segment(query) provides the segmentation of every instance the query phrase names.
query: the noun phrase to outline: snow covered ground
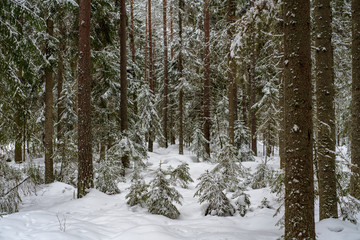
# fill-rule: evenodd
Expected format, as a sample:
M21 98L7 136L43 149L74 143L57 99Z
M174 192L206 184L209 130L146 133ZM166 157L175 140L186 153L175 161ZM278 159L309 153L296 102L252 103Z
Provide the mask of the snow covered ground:
M278 206L273 195L268 188L249 191L251 203L251 210L244 218L238 215L231 217L204 216L204 207L197 203L198 199L193 197L198 177L207 169L212 169L214 165L207 163L198 163L194 162L195 157L188 152L182 156L177 154L177 146L171 146L167 149L156 148L148 161L151 166L149 171L143 173L147 182L153 177L153 170L157 168L162 160L164 168L170 165L174 167L185 161L189 164L191 175L195 182L190 184L188 189L177 188L183 196L182 205L177 207L182 215L176 220L172 220L165 217L148 213L146 209L139 207L129 207L126 203L125 196L130 183L129 179L124 183L119 183L121 194L109 196L93 189L88 195L81 199L75 199L75 190L72 186L58 182L48 185L40 186L36 195L25 197L19 212L0 218L0 240L7 240L106 240L115 239L128 240L183 240L187 239L208 240L231 240L235 239L254 240L267 240L279 238L284 232L275 225L283 213L273 217L276 210L258 207L265 196L275 208ZM319 240L360 240L360 226L339 220L329 219L316 223L316 231ZM244 163L244 165L254 170L257 163ZM274 167L279 168L278 162L269 162ZM262 161L258 157L256 161Z

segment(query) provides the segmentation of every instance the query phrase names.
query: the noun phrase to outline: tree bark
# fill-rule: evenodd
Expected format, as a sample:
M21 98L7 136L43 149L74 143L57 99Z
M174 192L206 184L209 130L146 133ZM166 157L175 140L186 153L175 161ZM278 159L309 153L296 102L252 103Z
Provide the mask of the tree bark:
M135 65L135 35L134 18L134 0L131 0L130 3L130 7L131 23L131 34L130 36L132 57L132 61Z
M89 188L93 188L93 174L92 151L91 121L91 86L90 63L91 59L90 52L90 0L80 0L79 5L79 51L78 74L78 192L77 196L80 198L86 195Z
M178 14L179 26L179 50L178 61L179 81L180 85L182 80L183 74L182 53L183 44L182 31L183 31L182 24L182 16L184 8L184 4L183 0L179 0L179 10ZM183 154L184 153L183 146L184 139L183 130L183 90L184 89L180 88L179 93L179 154Z
M236 75L234 63L232 60L230 49L231 45L231 40L233 37L233 30L231 26L235 17L235 13L234 12L235 4L233 0L227 0L227 10L228 32L228 40L229 38L228 47L228 93L229 109L229 113L228 118L229 126L228 133L230 141L231 144L234 145L234 139L235 135L234 131L234 127L237 116L236 110L237 96L237 90L235 78Z
M59 44L59 60L58 64L57 83L57 136L57 140L59 143L58 149L59 147L61 152L63 152L64 148L63 139L63 134L62 132L63 124L61 120L65 109L63 102L63 82L64 64L63 53L65 50L65 30L64 26L63 21L59 21L59 31L60 35ZM61 10L61 14L63 17L63 10Z
M352 0L352 89L351 112L351 150L352 174L350 186L350 194L360 200L360 116L359 118L360 112L360 2L357 0Z
M45 68L45 141L44 139L45 147L45 183L48 184L54 182L53 163L53 105L53 79L52 68L51 63L48 63ZM53 21L49 17L46 22L47 26L47 33L50 37L54 35L54 28L53 30L54 25ZM46 57L49 61L51 54L51 49L49 45L49 39L46 45Z
M334 74L333 49L331 41L332 37L332 29L331 25L332 19L332 13L330 4L330 0L315 0L315 44L316 50L315 54L316 60L315 72L316 76L316 85L317 127L318 164L319 200L320 220L331 217L338 218L337 205L336 183L335 162L335 120L334 97Z
M203 105L203 116L204 126L203 128L204 136L207 141L204 145L207 156L204 158L209 158L210 156L210 100L210 88L211 90L210 81L210 23L209 4L209 0L204 0L204 31L205 35L204 40L204 82Z
M314 189L312 152L313 140L312 105L311 66L310 41L310 0L284 0L284 40L285 66L284 70L285 86L285 117L286 124L285 133L286 137L285 189L285 239L315 239L314 208Z
M163 108L163 132L165 144L165 148L169 147L168 146L168 135L167 131L168 115L168 55L167 34L167 0L163 0L163 33L164 53L164 77Z
M151 0L148 0L148 24L149 44L149 74L150 90L151 94L154 94L154 71L153 73L154 68L153 63L154 65L153 56L153 50L152 33L152 29L151 10ZM153 152L153 131L151 128L153 127L150 127L150 129L148 139L148 150L149 152Z
M126 42L126 9L125 0L120 0L120 82L121 92L120 107L121 129L122 134L127 134L128 126L128 121L127 98L127 71ZM121 158L124 169L130 167L129 157L126 155Z

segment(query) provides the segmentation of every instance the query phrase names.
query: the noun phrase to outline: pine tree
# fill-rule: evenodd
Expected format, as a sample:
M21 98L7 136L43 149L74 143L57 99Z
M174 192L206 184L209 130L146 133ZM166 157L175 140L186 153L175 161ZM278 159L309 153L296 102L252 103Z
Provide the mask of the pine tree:
M285 0L283 9L284 19L284 33L285 53L284 57L285 63L284 73L285 83L285 97L286 101L285 110L285 118L286 126L285 131L286 139L285 188L285 239L315 239L314 208L314 189L313 170L312 149L313 143L312 139L313 131L312 133L311 74L310 41L310 0Z

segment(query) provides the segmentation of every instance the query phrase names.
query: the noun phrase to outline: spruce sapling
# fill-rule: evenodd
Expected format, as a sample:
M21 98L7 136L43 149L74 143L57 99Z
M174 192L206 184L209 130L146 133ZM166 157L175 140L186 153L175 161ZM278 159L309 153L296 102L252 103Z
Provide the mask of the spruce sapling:
M226 196L223 191L226 187L224 181L220 180L218 174L213 173L206 170L206 172L200 176L199 181L200 181L196 188L198 188L194 196L199 197L199 203L207 202L209 204L204 215L231 216L235 213L235 209Z
M156 172L155 178L150 182L148 197L146 202L148 207L148 211L153 214L157 214L165 216L172 219L176 219L179 217L180 213L176 207L172 202L175 202L181 205L180 199L182 198L181 194L174 188L170 186L170 181L167 177L165 172L161 169L161 163L159 168Z
M189 183L189 182L193 182L193 180L190 175L189 172L189 165L186 163L181 163L177 168L170 172L170 178L171 182L175 185L178 183L182 188L187 188Z

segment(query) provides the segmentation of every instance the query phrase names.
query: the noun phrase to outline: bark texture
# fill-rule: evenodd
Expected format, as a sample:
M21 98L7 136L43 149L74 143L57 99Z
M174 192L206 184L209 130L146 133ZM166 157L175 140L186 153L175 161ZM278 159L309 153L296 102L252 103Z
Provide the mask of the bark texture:
M352 91L351 114L351 120L352 124L351 129L351 153L352 171L353 175L351 179L350 188L350 194L360 200L360 0L352 0L352 37L353 35L352 44Z
M236 75L235 64L232 59L230 52L231 40L233 37L233 27L231 27L232 22L233 23L235 16L235 4L234 0L227 0L227 20L229 25L228 34L229 41L228 44L228 91L229 111L228 120L229 124L228 135L229 135L230 143L234 145L234 127L237 116L237 88L235 78Z
M310 40L310 0L284 0L284 40L285 66L284 70L285 86L285 121L286 151L285 155L286 159L285 168L285 239L315 239L314 208L314 191L313 168L312 149L313 143L312 104L311 69Z
M205 157L210 157L210 123L211 125L210 118L210 88L211 90L210 81L210 27L210 23L209 4L209 0L204 0L204 31L205 35L204 40L204 82L203 105L203 117L204 125L203 130L204 136L207 141L204 146L207 155L209 155Z
M168 54L167 33L167 0L163 0L163 34L164 54L164 80L163 101L163 133L165 144L165 148L169 147L168 146L168 133L167 129L168 119Z
M127 71L126 42L126 9L125 0L120 0L120 78L121 94L120 105L121 131L124 135L128 129L128 121L127 98ZM122 163L124 168L128 168L130 166L129 157L124 155L122 158Z
M335 163L335 120L334 97L334 73L333 50L331 41L332 31L331 23L332 19L330 0L315 0L315 41L316 53L315 51L316 63L315 67L316 81L317 131L318 161L319 202L320 220L331 217L338 218L337 207L336 182Z
M44 138L45 146L45 184L51 183L54 181L53 164L53 134L54 130L53 121L53 80L52 67L49 62L45 68L45 140ZM54 35L54 24L51 19L47 19L47 33L50 37ZM51 49L47 41L46 48L46 57L49 61L51 54Z
M154 63L153 58L154 54L153 50L152 33L152 20L151 13L152 9L151 4L151 0L148 0L148 28L149 48L149 76L150 90L153 95L154 93ZM148 135L148 151L153 152L153 133L151 128Z
M183 0L179 0L179 10L178 14L179 28L179 43L180 49L178 57L178 65L179 77L179 81L180 83L183 76L182 54L182 30L182 16L184 7L184 3ZM181 154L182 155L184 151L183 148L184 137L183 132L183 89L180 89L179 92L179 154Z
M78 74L78 192L77 196L80 198L86 195L88 189L94 187L93 180L92 144L91 127L91 86L90 63L90 0L80 0L79 5L79 51Z

